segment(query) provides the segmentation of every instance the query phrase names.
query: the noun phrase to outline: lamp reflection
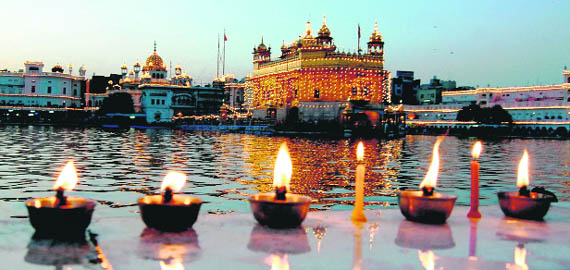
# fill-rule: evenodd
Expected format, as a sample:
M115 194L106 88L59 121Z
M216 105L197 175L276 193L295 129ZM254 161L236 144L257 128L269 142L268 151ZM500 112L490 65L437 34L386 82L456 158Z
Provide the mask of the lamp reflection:
M526 249L522 243L520 243L515 247L514 252L514 264L507 263L506 268L506 269L511 270L528 270L529 268L527 264L526 263L526 256L527 252Z
M372 248L375 234L377 233L379 229L379 225L378 222L376 222L374 223L369 225L368 229L369 233L369 250L372 251Z
M252 230L247 248L253 251L274 254L302 254L310 251L310 247L308 241L305 229L301 226L296 228L288 229L273 229L256 224Z
M435 263L437 258L433 250L440 249L447 249L455 247L455 243L453 239L451 228L448 224L435 225L412 222L407 220L404 220L400 223L397 236L395 240L395 244L401 247L418 249L418 257L423 268L427 270L431 270L435 269Z
M267 259L266 257L266 262L271 265L271 270L289 270L290 268L289 266L287 254L271 254Z
M321 242L324 237L326 234L327 228L321 225L319 225L312 228L314 236L317 238L317 252L319 255L321 247Z
M183 270L184 268L183 263L197 260L200 257L201 249L199 244L198 235L195 230L191 229L187 231L179 233L172 233L162 232L149 228L145 228L141 234L138 249L138 255L145 259L156 260L160 261L160 269L165 270Z
M352 269L355 270L360 270L362 266L362 231L364 223L364 222L357 221L353 221L354 236L353 259L353 265Z
M27 247L27 252L24 258L26 262L37 265L46 265L53 266L57 269L69 269L65 266L74 265L84 265L88 263L97 264L103 269L109 270L113 269L109 262L105 258L104 254L100 254L100 250L94 241L95 247L85 239L70 241L62 241L60 240L32 237Z

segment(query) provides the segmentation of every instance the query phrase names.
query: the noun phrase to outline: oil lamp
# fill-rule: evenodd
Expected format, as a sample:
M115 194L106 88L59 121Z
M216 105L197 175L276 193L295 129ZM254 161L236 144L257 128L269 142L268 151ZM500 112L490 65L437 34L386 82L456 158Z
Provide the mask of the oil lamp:
M148 195L139 199L138 202L142 218L147 227L161 231L172 232L179 232L189 230L197 219L202 202L200 199L188 196L178 195L172 194L181 190L186 181L186 175L180 172L169 172L164 178L161 187L162 195Z
M94 200L78 197L65 196L64 192L72 190L77 183L78 178L73 161L69 161L64 167L54 185L57 195L48 197L30 199L26 201L26 206L28 210L30 222L36 231L35 236L40 238L69 239L81 239L85 238L85 229L89 226L96 203Z
M529 177L528 172L529 158L526 148L519 163L518 170L517 185L519 188L519 192L499 192L498 195L500 207L506 216L517 218L535 220L542 220L548 211L551 203L557 201L556 197L552 194L535 192L531 192L528 188L529 184Z
M437 182L437 178L439 167L439 144L443 141L443 137L439 137L434 145L432 161L428 171L424 179L420 185L420 190L406 190L398 193L399 206L402 213L408 220L424 223L444 223L451 213L457 196L442 194L434 191Z
M274 171L273 187L275 188L275 192L261 193L249 196L249 201L255 218L261 225L265 225L272 228L293 228L299 226L305 218L309 208L312 199L310 197L289 193L289 184L292 174L292 165L288 150L286 143L282 143L277 158Z

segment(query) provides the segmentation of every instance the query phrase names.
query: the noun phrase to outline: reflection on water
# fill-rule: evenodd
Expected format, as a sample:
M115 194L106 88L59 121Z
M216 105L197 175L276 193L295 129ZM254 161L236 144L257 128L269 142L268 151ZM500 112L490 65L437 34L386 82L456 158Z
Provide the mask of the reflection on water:
M20 202L26 199L49 194L58 169L70 158L75 159L80 178L76 191L112 208L125 208L125 213L135 213L137 209L135 202L142 195L156 192L167 169L179 170L189 175L189 185L182 191L204 199L206 211L248 211L245 200L247 195L271 190L273 163L280 144L287 139L293 163L292 191L315 198L313 208L320 209L340 208L354 203L355 141L344 139L319 139L264 137L251 135L163 130L132 130L110 132L98 129L71 129L41 126L2 126L0 131L0 200L8 202ZM564 201L570 200L570 140L505 140L485 141L484 151L479 159L481 166L481 205L495 204L497 190L516 190L516 165L524 148L528 148L530 156L531 185L540 185L552 190ZM428 167L435 136L408 136L400 139L384 141L364 140L366 151L364 160L366 168L365 203L366 207L380 207L397 205L396 192L404 188L417 188ZM468 205L470 184L469 177L470 148L474 140L449 137L440 146L441 164L437 190L458 195L458 205Z

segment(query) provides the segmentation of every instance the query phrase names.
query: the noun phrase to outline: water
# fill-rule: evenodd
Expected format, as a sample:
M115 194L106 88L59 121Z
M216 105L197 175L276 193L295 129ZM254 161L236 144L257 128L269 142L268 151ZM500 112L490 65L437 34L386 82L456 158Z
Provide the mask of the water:
M27 213L22 202L29 198L53 195L52 184L67 159L74 159L80 175L80 181L73 195L93 198L99 202L97 214L109 216L136 215L138 210L135 202L140 196L156 192L165 173L170 169L184 171L190 178L183 192L200 198L205 202L201 213L249 212L247 195L271 190L273 163L280 143L288 141L294 168L291 190L314 198L313 210L351 209L354 198L355 144L354 140L342 140L271 137L239 134L222 134L210 132L190 132L152 129L146 130L106 131L94 128L74 129L43 126L2 126L0 132L0 206L4 210L0 218L23 218ZM516 190L516 168L525 147L530 153L531 185L540 185L555 192L561 201L570 201L570 141L531 139L484 141L484 150L479 160L481 164L481 205L497 204L496 192L500 190ZM366 184L366 208L397 207L396 191L406 188L417 188L429 165L435 136L409 136L396 140L365 140ZM458 195L458 205L468 205L470 193L470 149L474 139L447 137L440 147L441 163L437 191Z

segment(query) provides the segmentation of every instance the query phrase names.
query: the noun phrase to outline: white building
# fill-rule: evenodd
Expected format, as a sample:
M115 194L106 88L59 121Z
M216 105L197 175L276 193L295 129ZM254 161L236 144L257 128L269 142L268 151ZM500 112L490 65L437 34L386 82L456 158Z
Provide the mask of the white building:
M71 64L65 74L63 67L58 64L53 67L50 72L44 72L44 62L31 62L29 61L24 63L26 69L16 72L0 71L0 109L36 110L47 110L73 108L80 108L84 106L82 99L82 95L85 90L85 76L86 70L84 66L80 67L78 76L73 75Z

